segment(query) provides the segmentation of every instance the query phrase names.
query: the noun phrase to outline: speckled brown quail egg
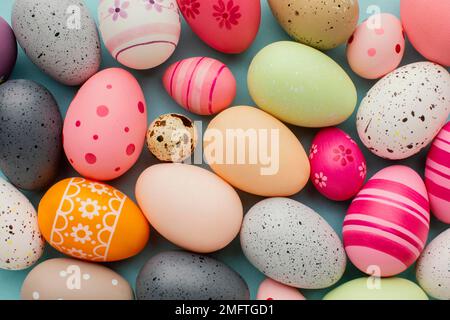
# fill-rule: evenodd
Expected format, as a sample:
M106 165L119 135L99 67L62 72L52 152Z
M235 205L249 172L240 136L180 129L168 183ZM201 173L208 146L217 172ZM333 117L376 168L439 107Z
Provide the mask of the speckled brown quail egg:
M182 162L191 156L197 144L198 138L197 130L193 121L182 115L173 113L162 115L152 122L147 133L147 146L152 154L161 161L170 162Z

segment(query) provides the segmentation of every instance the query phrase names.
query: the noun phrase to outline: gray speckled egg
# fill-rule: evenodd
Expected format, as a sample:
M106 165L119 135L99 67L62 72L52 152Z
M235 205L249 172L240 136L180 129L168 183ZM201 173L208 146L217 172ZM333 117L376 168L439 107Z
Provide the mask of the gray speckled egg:
M423 252L417 263L417 274L416 272L417 279L421 287L431 296L438 299L446 300L450 300L450 229L447 229L430 242Z
M61 137L62 131L62 119L55 99L47 89L37 83L27 80L10 80L0 86L0 167L3 172L13 184L20 188L30 190L42 189L51 183L57 174L61 157L62 145Z
M416 154L430 143L439 131L446 121L450 111L450 74L445 68L430 62L418 62L401 67L385 76L372 87L362 101L357 114L356 123L359 136L366 147L378 156L393 160L404 159Z
M247 285L241 277L241 276L221 262L209 257L180 251L159 253L148 261L141 270L137 278L136 289L136 295L138 300L249 300L249 291Z
M241 244L244 253L248 260L265 275L283 284L299 288L312 289L326 288L337 282L343 274L346 266L346 258L342 243L338 236L328 223L312 209L296 201L286 198L272 198L261 201L251 208L245 217L240 236Z
M0 179L0 268L10 270L21 270L29 267L35 263L41 256L44 248L44 241L38 227L38 222L36 210L26 197L13 186L1 178Z
M12 26L18 42L32 62L57 81L67 85L80 85L98 71L101 62L100 45L96 24L82 0L16 0L12 11Z

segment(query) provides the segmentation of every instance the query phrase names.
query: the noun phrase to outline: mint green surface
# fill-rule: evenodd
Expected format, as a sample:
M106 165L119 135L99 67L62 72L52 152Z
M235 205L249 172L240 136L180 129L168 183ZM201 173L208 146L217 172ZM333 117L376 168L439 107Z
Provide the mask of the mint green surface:
M132 71L144 90L149 108L149 121L155 119L158 115L171 112L184 113L194 120L204 120L203 126L204 130L211 117L202 117L190 114L179 106L166 94L161 81L164 70L172 63L181 59L196 56L207 56L218 59L229 65L238 82L235 105L254 105L247 91L247 70L253 57L264 47L273 42L290 39L273 17L265 0L262 0L263 13L261 27L256 41L248 51L239 55L224 55L209 48L190 30L184 22L179 46L172 57L163 66L147 71ZM61 85L42 73L19 49L19 57L11 79L31 79L44 85L53 93L64 115L78 88L72 88ZM293 198L311 207L323 216L340 235L341 225L349 202L337 202L329 201L318 193L310 182L307 187ZM150 257L161 251L176 248L153 231L146 249L136 257L121 262L106 264L122 275L134 286L138 271ZM238 238L230 246L212 255L229 265L244 277L250 288L252 297L255 297L258 285L265 278L243 257ZM158 163L145 149L138 162L127 174L110 183L134 199L134 187L139 174L149 166ZM368 176L372 175L377 171L394 163L410 166L423 175L426 154L426 150L408 160L395 162L384 160L370 153L366 148L362 148L368 163ZM0 270L0 299L18 299L21 285L29 270L21 271L10 271ZM342 46L326 53L345 69L352 79L358 89L358 104L375 82L360 78L351 71L345 57L345 47ZM366 11L369 5L377 4L383 12L389 12L399 16L399 0L360 0L360 21L368 17ZM310 147L311 141L317 130L289 126L300 139L306 150ZM402 65L425 60L408 43ZM339 127L349 133L362 146L356 132L355 113ZM349 263L345 275L336 286L352 279L363 277L362 273ZM9 22L13 0L0 0L0 15ZM246 211L254 204L263 198L239 192ZM321 299L332 288L320 290L300 290L309 299ZM429 240L448 227L433 218ZM102 68L120 66L111 57L104 47ZM67 162L61 168L60 178L77 175ZM25 193L36 207L44 193ZM62 256L48 246L42 259ZM414 268L412 267L399 276L415 281ZM92 13L96 18L96 7L99 0L86 0Z

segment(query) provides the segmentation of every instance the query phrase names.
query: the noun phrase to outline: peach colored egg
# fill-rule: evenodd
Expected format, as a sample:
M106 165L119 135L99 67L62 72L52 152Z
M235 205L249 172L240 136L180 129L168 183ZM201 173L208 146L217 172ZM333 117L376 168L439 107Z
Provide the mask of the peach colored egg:
M143 93L136 79L128 72L122 69L112 68L101 71L88 80L80 89L70 105L63 126L64 149L67 157L75 170L85 177L97 180L112 180L122 175L135 164L143 148L147 127L147 109Z
M260 0L177 0L180 9L186 21L194 32L207 44L213 48L224 53L233 54L241 53L250 47L258 32L261 18L261 9Z
M315 137L312 143L309 156L311 167L311 172L310 179L317 190L326 197L332 200L341 201L350 199L360 190L366 177L367 169L366 161L361 151L355 141L343 131L337 128L327 128L321 130Z
M135 69L149 69L157 66L165 62L173 53L177 46L180 36L181 28L179 11L175 0L101 0L98 8L99 22L99 29L106 47L111 54L117 61L126 66Z
M217 113L228 107L233 101L236 95L236 80L228 67L224 64L214 59L206 57L196 57L182 60L175 63L168 68L165 73L163 79L163 84L166 90L173 99L181 106L188 111L201 115L209 115Z
M298 289L282 284L273 280L267 277L259 286L256 298L258 300L306 300L304 296L300 293Z
M355 73L364 78L371 79L375 79L380 78L390 72L397 68L401 61L404 53L405 43L402 26L400 20L392 14L384 13L372 15L372 16L358 26L353 34L348 41L347 50L347 58L350 66Z

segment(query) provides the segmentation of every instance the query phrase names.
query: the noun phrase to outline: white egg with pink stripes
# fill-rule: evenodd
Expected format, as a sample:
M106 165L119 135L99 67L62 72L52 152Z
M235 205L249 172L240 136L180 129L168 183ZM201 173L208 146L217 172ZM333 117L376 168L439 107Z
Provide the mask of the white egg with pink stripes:
M99 29L105 45L112 56L120 63L130 68L141 70L153 68L165 62L173 53L177 46L180 37L181 27L180 17L178 7L176 0L101 0L98 7L99 25Z
M428 195L422 178L414 171L407 166L395 165L383 169L374 175L365 185L352 202L343 223L343 239L346 252L349 258L358 269L367 274L384 277L394 276L404 271L415 262L423 250L428 237L430 220Z

